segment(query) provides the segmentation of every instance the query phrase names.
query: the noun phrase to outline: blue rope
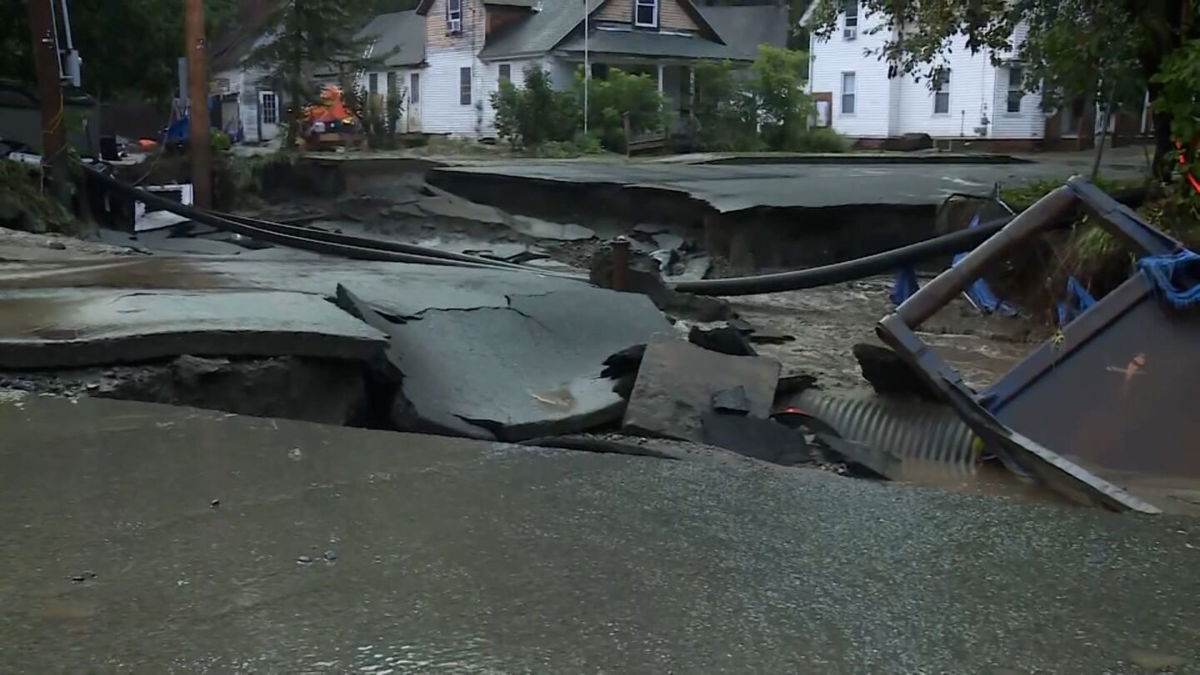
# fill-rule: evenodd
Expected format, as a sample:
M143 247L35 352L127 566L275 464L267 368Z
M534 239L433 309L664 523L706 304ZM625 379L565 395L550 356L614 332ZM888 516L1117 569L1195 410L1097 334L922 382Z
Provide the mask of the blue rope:
M1158 296L1179 309L1200 304L1200 255L1188 249L1183 249L1175 253L1143 257L1137 263L1138 269L1145 273L1152 283Z

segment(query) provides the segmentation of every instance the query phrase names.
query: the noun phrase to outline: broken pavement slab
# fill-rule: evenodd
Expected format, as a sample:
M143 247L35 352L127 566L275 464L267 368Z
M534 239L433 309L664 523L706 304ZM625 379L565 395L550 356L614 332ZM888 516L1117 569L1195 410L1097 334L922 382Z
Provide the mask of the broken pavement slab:
M400 388L392 418L399 428L514 441L581 431L619 419L626 403L613 389L615 382L601 375L605 360L614 353L670 333L671 329L664 316L642 295L617 293L576 282L537 293L509 295L502 306L448 307L429 306L414 314L363 300L350 285L339 289L339 300L345 308L391 336L387 357Z
M623 422L623 430L627 432L704 442L702 417L712 409L714 397L720 392L741 386L745 393L749 417L766 418L770 411L780 370L779 362L762 357L730 356L706 350L683 341L652 342L646 349Z
M297 293L250 291L137 291L69 288L4 292L0 297L0 367L17 369L72 367L147 360L184 354L231 356L306 356L342 359L365 359L384 348L386 337L321 298Z

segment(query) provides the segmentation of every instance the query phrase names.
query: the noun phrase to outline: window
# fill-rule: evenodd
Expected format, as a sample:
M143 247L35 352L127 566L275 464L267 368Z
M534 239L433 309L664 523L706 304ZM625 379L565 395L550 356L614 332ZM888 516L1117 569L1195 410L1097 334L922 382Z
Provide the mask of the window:
M462 32L462 0L446 0L446 12L447 34L457 34Z
M841 115L853 115L855 112L856 96L856 74L852 72L842 73Z
M511 64L500 64L499 69L498 78L500 83L511 82Z
M261 92L261 119L263 124L274 124L278 122L278 107L276 95L272 92Z
M659 0L635 0L634 13L634 22L636 26L645 27L658 27L659 21Z
M470 67L460 68L460 105L470 105L472 102L472 75Z
M370 94L374 94L378 93L378 73L370 73L368 77L368 91Z
M420 77L419 73L412 73L410 77L410 85L409 98L410 104L416 104L420 102Z
M844 40L853 40L857 38L858 18L858 0L845 0L844 5L844 25L843 36Z
M1006 112L1013 113L1017 113L1021 112L1021 104L1024 96L1023 83L1024 74L1022 66L1016 65L1011 65L1008 69L1007 104Z
M934 114L949 114L950 108L950 71L944 70L937 78L935 82L934 93Z
M386 75L386 94L389 99L397 95L397 72L388 72Z

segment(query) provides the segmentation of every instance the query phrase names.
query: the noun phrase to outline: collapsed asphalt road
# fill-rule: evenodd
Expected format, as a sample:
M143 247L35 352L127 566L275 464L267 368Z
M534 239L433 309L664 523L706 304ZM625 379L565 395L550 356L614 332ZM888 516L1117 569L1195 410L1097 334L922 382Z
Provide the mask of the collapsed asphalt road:
M736 466L548 450L424 436L398 435L125 402L5 396L1 402L0 503L10 527L0 528L1 669L8 672L119 670L375 672L408 671L975 673L1189 672L1200 660L1197 560L1200 538L1194 519L1134 517L846 480L818 472L759 464Z

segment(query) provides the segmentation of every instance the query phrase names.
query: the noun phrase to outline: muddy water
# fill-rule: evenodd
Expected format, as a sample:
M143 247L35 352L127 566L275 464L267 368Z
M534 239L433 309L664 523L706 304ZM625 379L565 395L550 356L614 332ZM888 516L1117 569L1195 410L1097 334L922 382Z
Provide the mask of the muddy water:
M866 386L850 348L857 342L880 343L874 332L875 324L894 309L888 298L892 283L890 278L873 278L795 292L733 298L733 308L747 321L775 332L794 336L795 340L784 344L758 346L760 353L780 360L785 370L816 375L823 386L832 390L861 390ZM979 389L992 382L1032 350L1044 331L1021 319L982 316L959 298L923 325L920 334L945 360L958 369L968 383Z

